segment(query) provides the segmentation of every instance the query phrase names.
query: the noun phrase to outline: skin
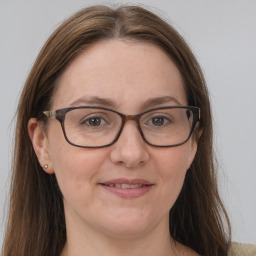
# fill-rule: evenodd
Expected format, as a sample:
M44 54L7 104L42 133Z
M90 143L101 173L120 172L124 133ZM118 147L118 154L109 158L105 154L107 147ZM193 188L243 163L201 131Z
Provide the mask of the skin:
M41 124L35 119L30 119L28 126L29 134L39 161L41 165L48 164L46 172L50 174L55 173L64 198L64 204L67 232L67 242L62 254L70 256L90 255L157 255L161 256L170 255L198 255L190 249L173 241L170 237L168 228L169 218L169 212L176 200L182 187L186 173L194 158L197 147L197 140L193 137L186 143L178 147L166 148L152 147L144 142L134 121L127 121L120 137L116 143L110 147L95 149L88 149L75 147L67 143L63 135L60 124L55 120L49 119L46 131L41 128ZM135 114L151 108L172 105L187 105L187 101L181 74L171 60L163 50L152 44L120 40L108 40L98 42L83 52L67 67L60 80L52 99L52 109L58 109L75 105L93 105L107 107L103 104L95 104L78 101L81 97L95 96L110 99L116 104L112 108L122 113L129 114ZM137 179L144 179L154 184L149 192L140 197L129 199L120 197L102 188L98 183L118 178ZM146 107L142 104L151 97L171 96L176 100Z

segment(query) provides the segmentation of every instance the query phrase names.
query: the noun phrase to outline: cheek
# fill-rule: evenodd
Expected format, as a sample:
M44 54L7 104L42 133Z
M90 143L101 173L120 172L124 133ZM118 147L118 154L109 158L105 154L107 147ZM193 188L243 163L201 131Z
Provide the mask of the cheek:
M180 146L173 148L160 149L155 155L155 161L157 164L157 169L159 174L161 178L161 187L162 185L161 193L163 199L164 197L166 201L167 199L171 209L178 196L183 185L185 176L189 165L190 154L190 150L188 146Z
M89 177L92 176L94 172L96 172L102 161L105 155L103 150L81 148L70 145L65 139L61 127L55 124L50 127L48 136L49 138L49 150L50 157L55 174L61 178L71 178L72 180L78 178L78 180L81 176L85 176Z
M56 136L51 142L49 149L51 159L53 168L55 174L61 191L63 195L65 200L78 200L78 195L81 194L87 195L87 199L88 201L84 201L83 204L88 203L92 199L93 193L92 188L101 166L106 156L105 150L79 148L68 144L65 140L63 141L60 137L58 141Z
M190 146L185 144L185 145L180 146L171 148L166 148L160 149L156 152L154 154L155 161L159 167L160 170L162 170L164 175L173 174L185 173L187 170L190 164L191 154L192 154Z

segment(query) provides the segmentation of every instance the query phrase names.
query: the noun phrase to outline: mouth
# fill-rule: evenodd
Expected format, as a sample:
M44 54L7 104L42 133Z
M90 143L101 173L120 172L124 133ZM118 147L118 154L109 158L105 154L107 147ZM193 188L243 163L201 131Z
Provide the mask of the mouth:
M101 183L99 183L104 189L119 197L129 199L141 197L149 192L153 186L154 185L145 180L135 180L119 179L117 180L113 180Z
M134 184L118 183L113 183L109 184L101 184L104 186L113 187L125 189L131 189L140 188L146 186L150 186L150 184Z

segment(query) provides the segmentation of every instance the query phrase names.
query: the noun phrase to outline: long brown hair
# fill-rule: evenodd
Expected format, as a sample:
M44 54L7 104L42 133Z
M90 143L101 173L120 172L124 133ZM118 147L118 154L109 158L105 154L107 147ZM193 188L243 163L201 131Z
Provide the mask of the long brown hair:
M137 41L150 42L164 49L174 62L183 76L189 105L200 107L201 113L200 128L203 132L199 140L197 153L190 169L187 173L182 190L174 206L170 211L170 234L176 240L192 248L201 255L210 256L225 255L230 242L230 226L228 218L218 193L213 153L212 130L212 120L208 93L203 74L197 61L182 37L167 23L151 12L140 7L134 6L125 6L114 9L103 6L94 6L82 10L75 14L63 23L50 37L39 54L25 84L18 107L12 181L11 186L9 216L5 238L2 251L2 256L52 256L59 255L66 241L66 232L62 197L55 176L46 174L42 169L38 161L29 138L27 128L28 121L32 117L40 118L40 113L50 107L52 94L61 75L69 63L82 51L88 46L99 40L111 38L122 38Z

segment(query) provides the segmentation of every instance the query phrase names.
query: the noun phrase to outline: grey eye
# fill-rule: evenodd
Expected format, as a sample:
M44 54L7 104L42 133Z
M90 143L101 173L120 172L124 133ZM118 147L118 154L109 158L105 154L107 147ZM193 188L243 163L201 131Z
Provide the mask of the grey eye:
M162 116L160 116L152 118L152 124L156 126L162 126L165 122L165 120L166 118Z
M100 126L102 123L102 118L98 117L92 117L94 118L90 118L85 121L85 123L86 123L91 126Z

